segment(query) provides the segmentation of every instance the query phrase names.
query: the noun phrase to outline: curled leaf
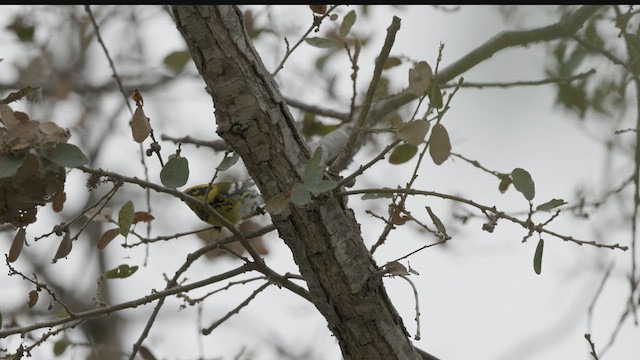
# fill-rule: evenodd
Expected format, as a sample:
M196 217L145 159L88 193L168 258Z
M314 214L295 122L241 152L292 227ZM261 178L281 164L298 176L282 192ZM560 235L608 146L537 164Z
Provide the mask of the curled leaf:
M539 275L541 272L542 260L544 244L544 240L540 239L538 243L535 251L533 263L534 267L534 271Z
M150 135L151 131L151 127L148 119L144 113L142 107L137 107L132 118L131 125L133 138L136 142L141 143Z

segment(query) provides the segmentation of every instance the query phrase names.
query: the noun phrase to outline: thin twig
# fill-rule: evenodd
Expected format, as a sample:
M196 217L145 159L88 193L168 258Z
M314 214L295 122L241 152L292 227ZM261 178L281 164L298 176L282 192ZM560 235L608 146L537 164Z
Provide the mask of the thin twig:
M498 88L508 88L522 86L536 86L554 83L564 83L584 79L596 73L596 69L591 69L591 70L570 76L562 77L553 77L545 79L533 81L498 82L477 83L465 81L461 86L463 88L476 88L480 89L489 87ZM446 84L441 86L441 88L447 88L457 86L457 84Z
M301 37L292 48L289 49L288 40L285 39L287 46L287 50L283 58L275 70L272 74L272 77L275 77L279 71L283 68L286 61L293 52L307 37L314 29L319 28L319 26L324 19L329 16L332 11L340 5L332 5L325 13L320 16L312 15L314 16L314 20L312 24L309 28Z
M206 328L203 328L201 331L203 335L208 335L216 328L227 320L233 315L239 313L240 310L246 306L261 292L267 288L272 283L266 282L258 288L240 304L230 311L224 316Z
M183 292L195 289L231 278L238 275L255 269L256 265L253 263L246 263L239 267L221 274L212 276L208 278L185 285L175 287L161 291L155 291L148 295L141 298L110 306L98 308L82 312L77 312L74 317L68 316L53 320L40 322L23 327L7 328L0 331L0 339L15 334L24 334L38 329L49 328L81 319L92 319L107 315L124 309L135 308L139 306Z
M599 360L595 349L595 345L592 341L591 339L591 335L587 333L587 334L584 335L585 338L588 342L590 346L591 350L590 355L592 355L593 359L594 360Z
M330 166L329 173L337 174L346 167L348 163L352 160L354 149L367 120L368 114L371 107L374 95L381 77L385 62L388 57L392 47L395 41L395 37L400 28L400 18L394 16L391 24L387 30L387 35L380 53L376 60L372 79L370 83L363 103L360 109L356 123L342 151Z
M341 196L357 195L369 193L382 194L408 193L415 195L431 196L454 201L466 204L476 208L482 211L491 213L498 217L514 222L529 230L531 226L528 222L516 218L496 209L495 207L489 207L461 197L430 191L426 191L410 189L397 188L399 189L363 189L340 192L336 195ZM535 231L542 233L546 233L550 235L563 240L572 242L578 245L591 245L599 248L618 249L623 251L627 251L629 247L618 244L603 244L592 241L587 241L576 239L571 236L562 235L555 232L539 226L535 226Z

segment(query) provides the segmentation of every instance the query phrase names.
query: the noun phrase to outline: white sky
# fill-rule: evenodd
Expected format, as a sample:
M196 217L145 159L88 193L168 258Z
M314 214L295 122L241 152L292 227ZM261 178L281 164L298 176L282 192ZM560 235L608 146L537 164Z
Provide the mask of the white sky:
M628 286L625 278L630 260L629 252L580 247L546 235L542 275L535 275L532 264L537 237L521 244L525 229L502 220L492 235L481 230L481 222L474 220L464 225L449 217L452 203L430 199L414 199L409 206L414 215L429 223L424 205L432 206L454 237L446 247L429 248L408 259L420 275L411 277L419 291L422 339L414 343L444 360L463 359L489 360L590 358L584 334L590 331L598 349L605 345L624 310ZM443 123L449 131L454 151L477 160L490 169L508 173L517 166L528 170L536 183L536 205L556 197L574 202L576 185L598 195L601 184L618 184L631 170L620 158L606 173L603 148L591 135L606 136L594 118L581 125L576 118L552 107L556 91L550 85L533 88L487 89L463 89L456 95ZM337 359L340 353L323 320L311 305L274 286L198 344L195 307L178 312L179 301L169 298L146 343L160 359L193 359L202 345L205 358L233 358L244 345L259 359L276 359L276 354L265 344L275 339L299 352L310 346L321 359ZM399 9L374 5L372 19L359 18L353 30L354 34L375 33L372 42L360 55L360 89L364 89L393 14L403 19L392 53L435 64L439 42L446 43L442 68L506 28L494 6L464 6L459 12L447 14L428 6L405 6ZM145 113L155 121L156 133L205 138L215 130L210 100L201 81L184 81L171 92L145 96ZM504 196L497 191L498 180L460 161L449 160L439 167L427 161L420 170L417 188L464 196L484 205L496 205L500 210L526 211L528 204L512 187ZM116 295L119 301L127 301L164 287L162 272L172 275L188 254L200 245L196 240L185 238L150 247L150 265L122 283L127 289ZM540 45L501 52L463 76L469 81L505 81L542 79L545 57ZM549 229L584 240L628 244L631 232L609 212L581 222L563 213ZM332 104L309 81L299 80L318 50L303 44L293 55L279 77L284 95L343 112L346 103ZM132 143L126 125L110 130L109 151L92 165L131 176L141 176L136 144ZM82 272L85 253L94 247L76 243L69 259L47 266L58 242L38 242L28 249L42 255L46 270L92 288L95 274ZM147 21L142 33L149 38L144 46L159 65L166 54L185 45L167 15L159 21ZM152 208L168 210L158 214L158 235L199 228L200 224L179 201L159 194ZM412 226L400 227L374 256L379 265L404 255L434 240ZM383 162L370 169L354 188L405 185L414 165L396 166ZM400 279L386 279L387 290L410 333L415 334L414 300L410 286ZM205 326L221 317L255 288L248 285L222 293L205 303L202 322ZM383 215L387 204L382 200L363 202L356 196L349 201L357 215L368 247L375 242L384 226L364 213L367 208ZM606 359L627 359L640 354L639 331L627 321ZM217 163L206 150L186 146L184 152L193 158L189 185L208 181ZM0 310L17 306L26 296L22 282L1 272L0 277ZM307 6L287 6L276 9L274 16L281 27L305 29L309 19ZM289 251L273 233L268 238L273 245L267 261L275 270L296 272ZM106 249L111 264L141 264L145 254L141 249L130 252L112 245ZM191 282L238 263L217 259L215 264L198 263L186 273ZM129 349L141 332L151 305L121 314L141 321L124 331ZM543 8L533 6L521 14L521 28L553 23ZM615 267L597 304L590 330L586 313L608 265L613 262ZM272 37L255 44L268 68L273 69L282 52L274 54ZM397 89L406 84L408 65L389 70ZM32 236L40 234L60 220L47 220L48 208L39 215L44 224L29 229ZM84 201L83 194L68 191L67 215ZM106 77L111 75L104 59L96 55L96 71ZM84 191L85 175L73 170L68 178ZM21 60L17 53L0 48L0 55L7 63ZM0 246L4 253L9 250L11 235L2 232ZM118 47L118 37L107 33L104 38L108 46ZM355 165L371 159L372 153L364 151L355 158ZM62 106L54 119L64 124L64 113L73 109ZM6 26L11 11L0 12L0 28ZM334 69L347 69L344 55L339 55ZM8 50L10 42L7 33L0 33L0 44ZM348 70L338 83L348 90ZM157 174L160 168L151 161L151 174ZM173 144L165 143L163 148L168 156ZM40 358L51 351L42 346ZM118 93L110 106L121 102ZM128 186L130 195L140 189ZM20 11L19 5L5 8ZM628 125L636 114L629 113Z

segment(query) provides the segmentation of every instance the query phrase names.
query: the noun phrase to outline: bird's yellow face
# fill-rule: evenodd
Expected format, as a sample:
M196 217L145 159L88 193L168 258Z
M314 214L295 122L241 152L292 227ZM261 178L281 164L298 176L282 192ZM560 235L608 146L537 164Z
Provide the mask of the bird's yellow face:
M225 182L213 183L209 190L209 184L197 185L184 190L184 193L202 201L207 197L207 203L223 217L233 224L235 224L241 219L239 199L237 195L229 194L229 191L231 183ZM224 226L214 217L209 215L205 207L192 204L188 204L194 213L202 220L212 225L219 227Z

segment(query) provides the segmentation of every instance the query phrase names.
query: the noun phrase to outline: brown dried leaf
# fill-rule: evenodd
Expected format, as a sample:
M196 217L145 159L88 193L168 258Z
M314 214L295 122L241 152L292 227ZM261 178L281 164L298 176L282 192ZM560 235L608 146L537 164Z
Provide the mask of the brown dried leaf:
M411 69L409 69L409 89L412 93L418 97L422 97L429 88L433 76L431 66L425 61L420 61Z
M151 131L151 127L149 121L141 107L137 107L132 118L131 125L133 137L136 142L141 143L148 137Z
M39 298L39 294L38 291L34 290L33 290L29 292L29 299L28 304L29 308L33 308L33 306L35 306Z
M310 9L315 13L322 15L326 13L327 9L327 5L313 4L314 5L309 5Z
M52 263L56 263L58 259L66 257L71 251L72 249L72 240L69 234L70 233L65 233L65 234L54 257L52 261Z
M139 353L143 360L157 360L157 359L153 354L146 346L142 345L139 349Z
M100 251L104 249L114 238L120 234L120 232L119 228L115 228L113 229L107 230L101 237L97 243L96 247Z
M399 209L395 208L392 211L390 221L395 225L404 225L410 217L404 216L403 217Z
M29 121L29 117L28 114L25 113L20 111L14 111L14 115L18 120L22 122L23 121Z
M430 138L429 151L431 156L433 160L436 165L440 165L449 158L451 151L451 146L449 137L447 131L444 126L440 124L436 124L433 129Z
M385 268L389 274L394 275L409 275L409 273L406 267L397 261L386 262Z
M144 102L143 99L142 95L140 93L138 88L135 88L131 96L132 100L134 100L136 104L136 106L141 107L142 107Z
M389 120L390 125L395 128L401 128L404 123L403 119L402 118L399 114L395 113L397 114L393 114Z
M55 212L59 212L62 211L64 204L66 200L66 193L63 191L57 191L52 198L52 207Z
M139 222L149 222L155 219L155 217L149 213L147 212L135 212L134 215L133 222L131 223L135 224Z
M13 110L7 105L3 103L0 102L0 119L7 129L9 129L15 126L19 123L19 121L14 114Z
M24 228L20 228L16 234L12 243L8 256L8 261L13 262L17 260L23 248L25 241L26 236L26 232Z
M398 130L397 137L400 139L405 141L410 144L417 146L421 144L424 140L431 124L426 120L418 119L407 123Z

